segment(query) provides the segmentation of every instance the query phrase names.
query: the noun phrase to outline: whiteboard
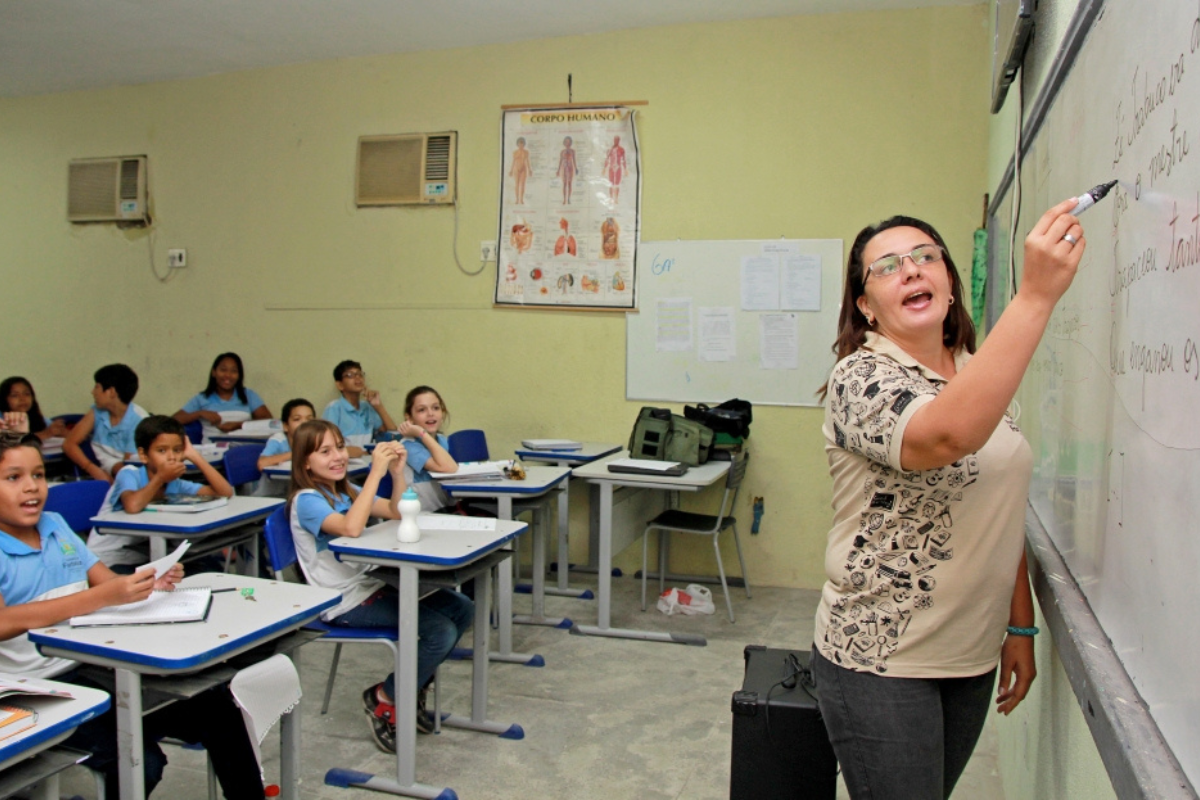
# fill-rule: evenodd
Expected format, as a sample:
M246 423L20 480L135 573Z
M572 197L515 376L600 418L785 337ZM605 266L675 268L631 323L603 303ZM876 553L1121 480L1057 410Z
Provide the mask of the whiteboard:
M835 338L842 283L842 239L780 240L652 241L639 244L637 269L639 312L626 315L626 397L633 400L716 403L736 397L758 404L818 406L815 392L825 382L835 362L831 348Z
M1076 280L1056 311L1019 392L1021 426L1033 448L1036 463L1030 503L1063 556L1131 678L1193 785L1200 782L1200 682L1189 677L1200 660L1200 638L1191 624L1200 608L1200 353L1200 6L1194 0L1107 0L1024 160L1019 230L1023 237L1048 206L1114 177L1122 182L1100 205L1082 216L1088 246Z

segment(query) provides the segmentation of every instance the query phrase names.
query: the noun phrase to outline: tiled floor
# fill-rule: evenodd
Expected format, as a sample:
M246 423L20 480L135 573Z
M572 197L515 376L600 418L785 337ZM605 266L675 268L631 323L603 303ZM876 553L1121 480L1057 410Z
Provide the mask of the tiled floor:
M706 618L667 617L654 610L639 611L639 582L629 577L614 580L613 626L701 632L709 639L707 648L570 635L564 630L518 625L513 636L517 650L544 655L545 668L491 665L489 719L520 723L527 736L519 741L450 729L418 739L417 772L420 781L453 788L460 798L659 799L715 800L728 797L732 725L729 698L741 686L744 646L749 643L798 649L810 646L818 592L756 587L752 601L734 589L736 624L729 624L717 595L718 614ZM306 646L301 659L306 702L303 725L303 797L341 799L364 795L363 790L329 787L322 782L327 769L341 767L377 774L394 774L395 757L379 752L371 741L358 697L364 687L385 677L391 665L383 647L345 647L329 715L317 714L333 646L315 644ZM998 800L1003 797L996 769L995 736L989 724L954 797L969 800ZM167 776L153 797L185 800L206 798L202 755L172 748ZM470 665L451 661L442 670L443 709L469 713ZM548 613L565 615L581 623L595 622L595 602L547 597ZM95 797L90 779L77 767L64 779L63 794ZM278 737L272 733L264 744L267 781L278 780ZM594 578L573 575L573 585L594 585ZM517 596L518 611L528 608L528 596Z

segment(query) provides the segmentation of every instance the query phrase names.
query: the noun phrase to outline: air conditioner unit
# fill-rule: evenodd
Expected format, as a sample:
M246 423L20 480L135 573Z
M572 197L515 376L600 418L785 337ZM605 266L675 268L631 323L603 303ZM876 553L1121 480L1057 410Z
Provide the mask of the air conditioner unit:
M455 203L456 131L439 133L363 136L358 141L355 195L357 206L451 204Z
M147 158L143 156L118 157L70 160L68 174L68 220L75 223L96 222L123 222L146 223L148 219L146 183Z

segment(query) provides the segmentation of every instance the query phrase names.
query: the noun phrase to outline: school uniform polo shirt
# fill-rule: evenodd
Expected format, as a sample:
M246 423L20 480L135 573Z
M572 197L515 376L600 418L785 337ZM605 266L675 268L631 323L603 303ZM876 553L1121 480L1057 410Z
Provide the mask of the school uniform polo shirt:
M260 396L250 388L244 388L248 402L242 403L236 391L228 400L222 398L215 392L211 394L198 393L185 403L182 410L189 413L201 411L210 411L221 414L223 421L229 422L244 421L251 419L253 412L264 404ZM221 433L220 429L208 421L200 420L205 441Z
M285 433L275 433L267 442L263 450L260 454L260 457L267 457L286 453L290 453L290 447Z
M383 427L383 421L380 415L365 399L360 399L357 409L342 396L326 405L321 417L337 425L348 443L357 446L362 446L370 442L376 432Z
M948 379L926 367L885 337L870 332L862 348L838 362L830 377L823 430L833 484L834 523L828 535L825 568L827 576L816 617L815 643L822 656L847 669L899 677L922 678L970 677L984 674L996 665L1005 635L1023 543L1024 520L1033 454L1012 419L1005 415L982 448L947 466L924 470L904 470L900 460L905 429L918 409L934 400ZM955 355L956 369L961 370L971 357L964 351Z
M87 572L98 560L56 512L44 512L36 525L41 539L41 548L36 550L4 532L0 532L0 594L7 607L35 601L55 599L88 589ZM4 672L46 678L61 674L76 665L73 660L41 656L25 633L0 643L0 672Z
M108 567L124 564L139 566L148 562L149 547L147 538L120 534L100 534L94 528L88 537L88 547ZM149 484L149 476L145 467L129 465L118 472L100 507L102 512L124 510L120 498L124 492L140 490ZM168 483L165 490L166 494L197 495L204 485L190 481L177 479Z
M423 511L433 512L453 504L451 499L439 483L433 480L426 466L432 455L430 451L420 440L405 438L402 443L407 452L405 475L408 485L414 489L421 501ZM444 434L438 433L435 439L443 449L448 449L448 439Z
M292 500L290 518L291 531L301 569L309 583L342 592L341 603L322 614L322 619L328 621L356 607L384 585L382 581L368 576L372 566L339 561L329 547L329 542L338 537L320 531L326 517L334 513L346 514L352 504L350 497L342 493L332 505L328 498L318 491L309 489L299 492Z
M131 403L119 423L114 425L108 411L100 409L93 405L92 409L94 422L91 440L93 450L104 469L109 470L126 455L137 452L134 435L136 427L148 414L142 407Z

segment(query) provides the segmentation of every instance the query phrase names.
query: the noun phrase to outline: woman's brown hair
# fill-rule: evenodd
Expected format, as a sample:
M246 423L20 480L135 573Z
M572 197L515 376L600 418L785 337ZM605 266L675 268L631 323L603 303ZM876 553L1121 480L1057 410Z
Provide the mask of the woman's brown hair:
M883 231L898 227L909 227L917 229L928 235L943 250L943 260L951 280L951 293L954 301L943 322L943 344L953 352L964 348L970 353L975 353L975 327L963 298L962 283L956 266L942 237L930 224L912 217L897 215L861 230L854 240L848 257L836 339L832 347L837 362L864 346L867 332L871 330L856 301L865 294L866 266L863 262L863 253L870 240ZM828 387L828 382L816 392L823 401Z
M307 467L307 458L319 449L327 433L332 435L338 449L345 447L344 437L336 425L326 420L310 420L301 424L294 434L292 445L292 463L288 503L289 508L295 496L301 491L309 489L317 491L333 506L337 501L337 495L345 494L353 501L358 495L345 476L333 486L335 494L330 492L327 485L316 480Z

